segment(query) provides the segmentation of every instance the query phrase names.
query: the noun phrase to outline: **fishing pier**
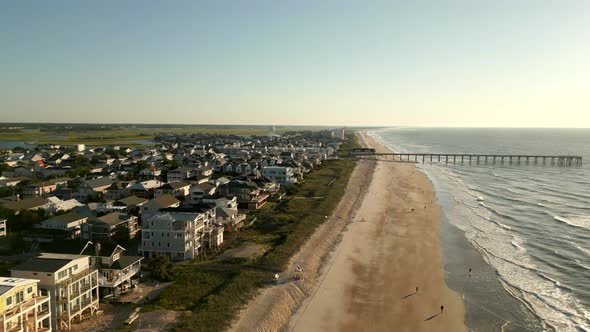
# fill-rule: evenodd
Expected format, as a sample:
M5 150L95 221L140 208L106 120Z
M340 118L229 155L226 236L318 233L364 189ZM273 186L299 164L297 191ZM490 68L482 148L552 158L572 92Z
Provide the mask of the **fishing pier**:
M352 150L350 156L357 156L361 157L372 156L379 158L383 157L387 160L389 156L394 161L421 163L431 163L460 164L523 164L563 166L582 166L582 157L569 155L535 155L503 154L453 154L421 153L378 153L371 149L362 148Z

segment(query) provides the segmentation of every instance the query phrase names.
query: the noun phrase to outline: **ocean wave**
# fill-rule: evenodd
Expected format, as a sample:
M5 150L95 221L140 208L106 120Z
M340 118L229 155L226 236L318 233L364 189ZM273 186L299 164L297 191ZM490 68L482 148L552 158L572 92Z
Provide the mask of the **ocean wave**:
M572 243L576 249L577 249L581 252L589 256L590 256L590 250L583 248L576 244Z
M554 220L559 221L568 225L585 229L590 229L590 216L570 216L566 217L558 216L554 216Z
M571 290L572 289L568 287L561 284L559 281L552 278L542 273L538 273L539 277L548 281L552 283L557 287L566 291L570 292Z
M490 218L485 218L491 222L495 223L497 225L501 228L507 230L512 230L512 228L504 224L503 224L500 222Z
M518 220L514 217L510 215L503 213L499 211L493 207L489 205L484 202L479 202L479 205L485 208L495 214L503 218L509 219L512 220L516 221Z

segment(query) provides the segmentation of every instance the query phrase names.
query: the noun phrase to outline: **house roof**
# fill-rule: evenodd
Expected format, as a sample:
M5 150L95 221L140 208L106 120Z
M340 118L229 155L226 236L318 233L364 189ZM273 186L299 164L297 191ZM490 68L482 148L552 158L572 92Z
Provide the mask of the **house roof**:
M41 197L35 197L33 198L23 199L19 201L10 202L4 203L4 207L8 209L15 210L31 209L33 208L44 207L46 202L45 198Z
M180 202L180 201L171 195L164 195L162 196L161 196L152 200L151 202L153 202L163 207L166 207L174 205Z
M136 196L131 196L119 200L114 203L121 203L126 206L129 207L141 205L149 201L147 200L149 199L141 198L140 198Z
M100 177L102 178L97 178L83 181L88 185L88 186L94 189L97 188L102 187L109 186L113 183L113 179L112 179L108 177Z
M87 218L75 212L72 212L57 216L56 216L45 221L47 221L54 220L65 224Z
M6 178L0 179L0 182L11 183L16 182L20 182L25 180L29 180L32 178L26 177L15 177L13 178Z
M188 167L179 167L179 168L169 171L168 174L172 173L176 173L187 172L193 171L193 169Z
M0 277L0 296L4 294L12 289L16 287L24 286L32 283L36 283L40 281L39 280L31 279L15 278L7 277Z
M102 222L111 226L115 226L122 223L126 222L132 217L128 215L123 213L118 212L114 212L109 214L108 214L98 218L96 219Z
M34 257L25 262L15 266L10 270L19 271L47 272L53 273L58 271L66 265L72 261L69 259L48 258Z
M217 207L216 210L216 215L219 217L230 217L236 215L238 212L238 210L225 207Z
M132 265L143 259L143 257L139 256L121 256L119 259L114 262L113 263L110 267L112 269L116 269L120 270Z
M182 182L177 181L173 182L167 183L160 187L159 189L173 190L189 186L190 184Z
M122 190L126 188L125 184L121 182L115 182L106 189L107 190Z
M216 186L209 183L201 183L203 184L199 184L195 186L198 187L202 190L205 191L209 191L215 188L216 188Z
M82 254L90 256L94 256L109 257L114 253L115 249L119 247L125 251L125 248L122 247L115 243L115 242L110 241L108 242L97 242L93 244L95 245L90 245L86 246L86 247L82 253ZM98 254L98 256L96 252L97 247L96 247L99 243L100 245L100 250Z

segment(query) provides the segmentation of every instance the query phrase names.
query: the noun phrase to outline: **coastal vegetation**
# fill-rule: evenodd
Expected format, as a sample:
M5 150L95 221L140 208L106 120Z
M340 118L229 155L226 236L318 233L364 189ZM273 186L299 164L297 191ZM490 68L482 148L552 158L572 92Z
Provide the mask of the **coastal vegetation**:
M251 127L243 126L156 126L139 126L127 127L119 125L90 126L86 127L78 125L57 125L33 131L29 129L17 130L0 130L0 141L21 141L28 142L33 141L37 144L44 144L67 145L83 144L91 146L120 145L130 147L139 146L154 140L157 136L165 134L200 134L223 135L265 135L269 133L270 127L262 126ZM290 131L313 130L323 129L319 127L279 127L274 131L279 135Z
M290 269L289 260L300 248L317 227L323 223L340 201L356 163L351 159L326 160L296 186L289 190L289 194L285 200L273 206L251 213L252 225L239 231L235 237L229 240L229 249L255 245L266 248L264 254L255 257L227 259L221 260L212 255L189 262L177 264L177 276L175 282L170 286L153 302L147 305L143 310L172 310L184 312L180 323L177 327L177 331L219 331L227 328L237 313L260 288L272 284L272 274ZM351 134L342 148L346 149L359 145Z

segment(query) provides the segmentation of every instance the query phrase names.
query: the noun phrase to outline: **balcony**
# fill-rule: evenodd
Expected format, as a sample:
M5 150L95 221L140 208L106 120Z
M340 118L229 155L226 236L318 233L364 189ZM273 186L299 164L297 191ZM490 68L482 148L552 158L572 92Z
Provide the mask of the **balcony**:
M13 327L6 330L6 332L23 332L24 330L20 325L19 326Z
M135 275L140 272L140 266L139 261L123 270L119 270L121 271L113 276L105 277L101 274L99 278L99 287L107 287L112 288L118 286L125 281L130 279Z
M10 320L24 314L26 314L29 312L34 312L34 309L39 305L49 302L49 297L45 296L34 296L30 300L15 307L11 309L6 311L4 316L6 320Z
M77 282L86 277L94 273L96 273L96 270L91 269L87 269L83 271L74 275L73 275L57 284L57 288L66 288L70 285ZM96 284L95 278L94 277L93 280Z

